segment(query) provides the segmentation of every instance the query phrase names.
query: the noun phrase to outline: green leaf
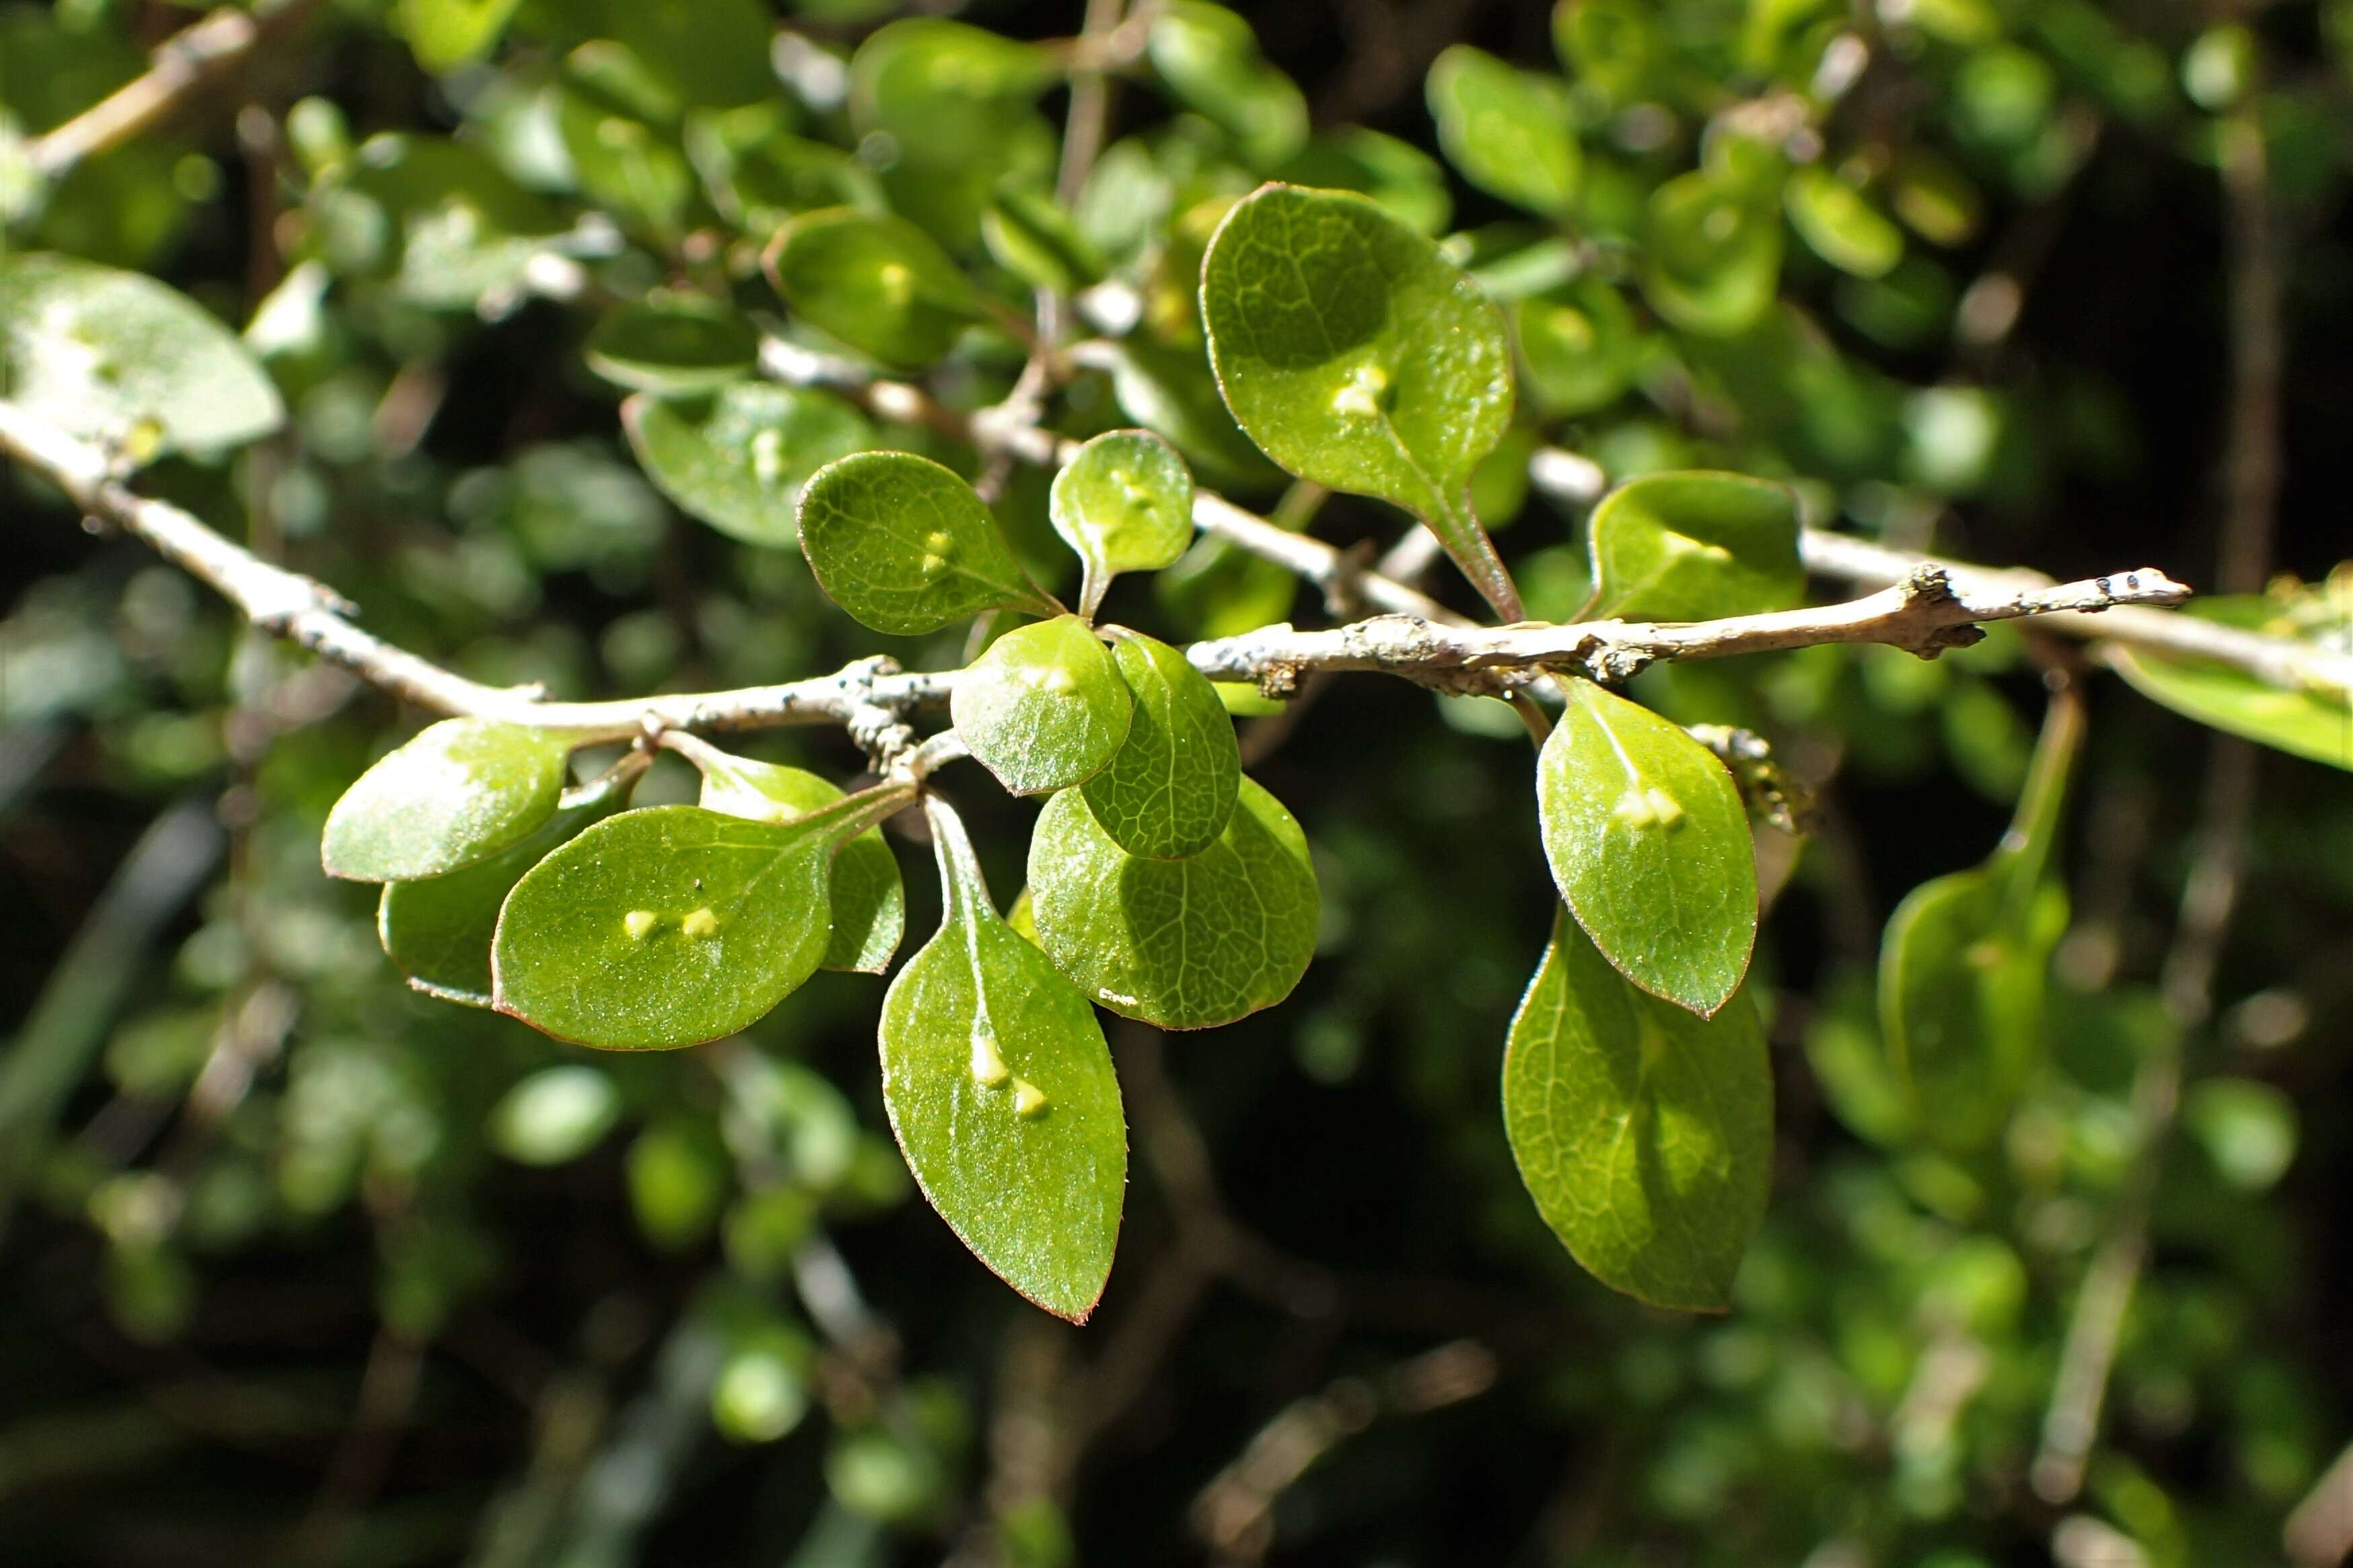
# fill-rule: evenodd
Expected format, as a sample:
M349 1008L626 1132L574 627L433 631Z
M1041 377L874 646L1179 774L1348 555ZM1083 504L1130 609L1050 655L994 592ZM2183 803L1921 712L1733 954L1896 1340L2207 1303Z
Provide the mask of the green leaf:
M807 979L829 951L833 850L907 803L904 788L876 788L784 824L748 821L695 806L671 805L632 810L596 825L546 858L517 884L501 912L492 953L497 1007L558 1038L607 1049L670 1048L718 1038L749 1026Z
M421 69L438 76L486 56L500 39L522 0L400 0L396 14L399 33L407 40Z
M698 182L676 139L683 106L675 89L627 46L610 39L595 39L577 47L566 58L556 101L558 131L583 193L626 225L668 247L682 235L694 214Z
M427 309L475 311L487 302L517 295L536 258L565 250L569 220L554 204L519 184L477 147L430 136L382 133L366 139L348 165L313 185L311 205L326 260L340 274L389 274L400 300Z
M1067 294L1074 294L1102 279L1104 263L1071 216L1047 190L1015 183L997 191L983 216L982 235L992 256L1004 267L1034 288Z
M1350 126L1319 133L1306 148L1282 164L1274 176L1287 184L1356 192L1371 198L1417 231L1432 237L1444 234L1453 211L1444 167L1413 144L1367 128Z
M1549 413L1575 416L1597 412L1617 400L1630 386L1638 367L1642 338L1634 314L1615 288L1601 279L1587 276L1521 300L1514 310L1520 351L1526 368L1526 382L1535 402Z
M396 881L439 876L514 844L554 813L565 782L571 739L558 731L470 717L439 721L374 764L338 799L325 824L322 854L326 871L334 877L370 881Z
M2353 771L2353 692L2282 689L2234 668L2202 659L2162 654L2114 643L2105 649L2108 661L2140 694L2199 722L2310 760ZM2182 612L2241 629L2307 641L2317 647L2333 646L2341 656L2353 647L2353 607L2339 608L2325 619L2313 616L2311 608L2327 609L2314 595L2301 613L2263 595L2198 599Z
M141 461L169 450L216 450L251 442L280 427L286 414L278 392L230 328L184 296L148 278L58 255L0 253L0 396L71 436L115 444Z
M1059 614L1061 607L1038 589L1020 568L989 510L964 479L937 463L902 452L866 452L844 458L818 471L802 491L798 514L801 545L822 588L844 610L871 628L893 635L922 635L983 611L1003 608L1042 616Z
M1778 215L1741 183L1715 171L1695 171L1662 184L1649 200L1643 291L1655 309L1672 324L1703 336L1731 336L1756 323L1774 303L1783 243Z
M1147 53L1154 68L1179 100L1234 136L1246 160L1260 167L1271 166L1297 153L1306 142L1309 118L1305 99L1293 80L1264 58L1248 22L1231 9L1199 0L1166 0L1155 16L1147 38Z
M1239 490L1257 489L1281 481L1282 473L1236 425L1204 354L1197 348L1172 348L1133 338L1113 344L1109 353L1113 395L1125 416L1166 438L1212 483Z
M1705 1016L1715 1015L1733 995L1746 971L1756 935L1758 895L1749 831L1736 787L1721 762L1675 724L1585 679L1572 679L1567 709L1538 758L1538 805L1543 841L1554 877L1572 913L1606 958L1641 989Z
M716 210L746 234L765 237L792 215L843 205L878 213L886 207L877 177L849 151L791 134L792 117L781 103L766 102L722 110L691 110L685 116L681 143Z
M920 16L892 22L860 43L851 62L849 106L852 128L865 146L888 150L881 178L894 209L961 253L979 247L982 216L993 194L1008 181L1050 183L1054 177L1055 133L1033 103L1060 75L1054 56L1038 46L1008 39L966 23Z
M1440 53L1430 69L1425 89L1445 157L1472 184L1494 195L1547 216L1563 216L1575 200L1582 172L1582 153L1571 130L1572 113L1566 84L1556 79L1522 71L1472 46L1457 44Z
M1589 547L1596 589L1590 615L1639 621L1689 622L1790 608L1802 597L1804 575L1798 551L1800 521L1795 495L1784 485L1728 473L1695 471L1649 475L1619 486L1596 507L1588 526Z
M1112 760L1128 736L1133 705L1118 665L1090 626L1076 616L1066 615L1013 629L998 638L958 677L950 698L953 725L976 758L1013 794L1026 795L1071 787L1097 773Z
M1213 238L1203 264L1202 309L1219 384L1241 427L1281 466L1316 483L1392 500L1421 518L1504 620L1522 618L1516 590L1468 502L1471 475L1507 429L1514 402L1509 348L1500 313L1433 244L1362 196L1270 184L1233 206Z
M1900 228L1852 185L1821 167L1808 165L1793 171L1784 190L1784 204L1791 225L1810 248L1831 265L1858 277L1877 279L1891 271L1903 258L1904 240Z
M1113 650L1118 669L1134 699L1134 711L1125 743L1104 769L1082 786L1091 815L1108 837L1132 856L1174 860L1203 851L1223 832L1230 817L1240 780L1239 751L1230 719L1216 688L1188 663L1182 652L1155 639L1133 632L1120 634Z
M1193 479L1182 458L1161 438L1144 431L1114 431L1095 437L1056 475L1050 491L1050 513L1053 529L1081 558L1085 571L1079 612L1092 618L1111 580L1121 572L1161 570L1177 561L1193 540Z
M940 932L913 957L889 988L879 1026L883 1096L892 1131L924 1196L974 1255L1025 1298L1060 1317L1083 1323L1099 1300L1112 1265L1124 1199L1126 1165L1125 1126L1116 1077L1103 1031L1088 1001L1040 952L997 917L961 823L944 802L926 799L942 879L944 913Z
M1096 822L1081 791L1065 792L1050 801L1034 828L1028 862L1033 915L1040 943L1062 973L1105 1007L1173 1030L1219 1026L1279 1002L1293 989L1313 955L1318 921L1318 890L1305 837L1287 810L1255 782L1243 777L1230 819L1215 843L1183 860L1159 860L1128 855Z
M754 544L792 547L797 540L797 511L802 489L822 466L869 447L874 438L871 424L854 405L829 392L743 380L705 399L659 399L648 394L634 395L622 405L622 422L638 462L659 489L679 507L731 537Z
M510 1159L527 1164L547 1167L570 1163L591 1151L619 1120L621 1100L606 1072L584 1064L569 1064L537 1071L514 1085L491 1110L488 1132L491 1144Z
M795 312L833 337L895 368L922 369L945 356L966 328L986 316L980 299L971 283L933 238L904 217L838 208L806 214L785 224L763 258L776 289Z
M1504 1115L1515 1163L1543 1217L1583 1267L1610 1287L1659 1307L1700 1310L1725 1308L1744 1252L1762 1222L1769 1193L1773 1082L1755 1006L1743 1001L1705 1020L1638 992L1615 972L1573 921L1559 914L1549 946L1511 1026L1503 1074Z
M380 896L377 926L383 950L416 990L452 1002L488 1009L492 1004L491 948L501 907L516 882L545 856L591 825L624 808L635 778L608 777L584 788L547 821L513 845L451 872L416 880L386 882Z
M727 303L691 294L658 290L642 301L625 303L607 311L593 330L583 350L586 362L598 375L623 386L660 395L695 394L719 390L751 374L756 362L759 337L749 321Z

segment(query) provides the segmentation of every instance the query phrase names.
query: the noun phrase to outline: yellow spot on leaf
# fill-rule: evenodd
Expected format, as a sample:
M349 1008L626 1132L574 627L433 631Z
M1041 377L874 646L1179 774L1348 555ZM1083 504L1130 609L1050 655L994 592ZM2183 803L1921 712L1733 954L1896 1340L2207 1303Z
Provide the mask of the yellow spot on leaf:
M1383 395L1389 389L1389 379L1386 372L1377 365L1366 364L1357 367L1347 383L1333 398L1334 410L1342 415L1363 417L1377 417L1384 411Z
M1024 1118L1033 1118L1043 1113L1050 1106L1049 1098L1038 1087L1025 1079L1017 1078L1013 1079L1016 1113Z
M985 1016L976 1022L971 1039L970 1065L973 1077L983 1088L996 1088L1006 1082L1011 1073L998 1050L993 1029Z
M634 910L624 914L623 924L627 933L633 941L642 941L653 931L659 919L652 910Z
M714 912L707 907L692 910L681 919L681 927L683 933L690 938L699 940L708 939L717 934L720 925Z
M1676 800L1661 788L1654 786L1646 791L1645 798L1655 820L1662 826L1672 827L1681 821L1685 813Z
M1658 815L1648 793L1630 788L1621 795L1612 809L1611 816L1630 827L1640 829L1654 826L1658 820Z

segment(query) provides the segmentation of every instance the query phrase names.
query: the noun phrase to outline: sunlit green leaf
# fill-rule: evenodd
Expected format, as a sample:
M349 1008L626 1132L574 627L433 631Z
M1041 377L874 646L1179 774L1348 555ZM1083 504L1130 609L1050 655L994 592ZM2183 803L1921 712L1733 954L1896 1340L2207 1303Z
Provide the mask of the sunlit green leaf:
M1688 622L1789 608L1803 596L1803 571L1798 553L1799 518L1795 495L1783 485L1727 473L1682 472L1644 476L1614 489L1595 509L1588 528L1596 591L1592 615L1640 621Z
M491 51L519 6L521 0L401 0L396 12L400 32L408 41L419 67L429 73L444 73L479 58Z
M1527 370L1527 385L1533 399L1548 412L1573 416L1594 412L1617 400L1629 388L1638 367L1641 334L1632 311L1614 287L1599 278L1585 277L1522 300L1514 310L1520 351Z
M970 282L931 237L902 217L837 207L797 216L783 226L764 258L772 281L794 312L839 340L897 368L922 369L944 356L965 329L985 316L980 299Z
M1553 33L1556 53L1574 79L1593 83L1618 102L1632 101L1651 89L1662 62L1672 47L1664 36L1663 18L1651 0L1559 0L1553 13Z
M765 237L786 218L800 213L843 206L880 212L886 205L875 174L848 151L791 133L792 118L781 104L769 102L721 110L690 110L683 123L682 146L716 209L747 234Z
M1704 1016L1714 1015L1733 995L1746 971L1757 929L1757 891L1749 830L1736 787L1721 762L1675 724L1587 680L1567 681L1570 700L1538 759L1538 805L1543 841L1556 882L1574 916L1605 957L1640 988Z
M1425 90L1446 158L1474 184L1494 195L1547 216L1564 215L1576 196L1582 168L1581 152L1572 131L1567 86L1558 79L1522 71L1472 46L1457 44L1441 52L1430 68Z
M994 194L1008 183L1045 184L1054 179L1056 143L1053 129L1034 108L1036 98L1060 75L1049 50L946 17L917 16L894 20L866 37L850 61L850 121L865 151L876 158L892 208L961 254L979 247L981 217Z
M1779 214L1738 183L1711 170L1681 175L1659 186L1649 202L1643 292L1667 321L1690 331L1710 336L1731 336L1756 323L1772 304L1778 279L1782 244Z
M557 127L578 181L588 195L629 226L667 242L683 232L696 205L697 180L676 139L683 104L676 89L628 47L613 39L596 39L579 46L566 58L557 97Z
M588 367L609 381L627 387L664 395L704 393L725 387L751 374L757 357L758 335L747 319L724 302L692 294L659 291L644 300L616 306L602 317L583 348Z
M928 804L943 885L944 921L939 933L911 959L886 995L880 1027L883 1097L892 1130L924 1195L974 1255L1029 1300L1059 1316L1083 1322L1099 1299L1113 1261L1126 1180L1125 1127L1117 1081L1102 1028L1085 997L1036 949L997 917L961 823L935 797Z
M967 483L943 466L906 453L868 452L841 458L813 475L802 493L798 513L801 545L821 586L845 611L875 630L899 635L920 635L988 609L1006 608L1049 616L1060 609L1024 574L988 510Z
M1032 287L1071 295L1101 279L1104 264L1068 214L1047 191L1018 184L1001 188L992 198L983 216L983 236L993 258Z
M1201 0L1166 0L1154 16L1146 49L1155 69L1181 100L1234 135L1248 160L1263 168L1295 153L1307 139L1308 115L1305 99L1289 78L1264 58L1248 22L1229 8Z
M2107 647L2108 661L2143 695L2199 722L2314 761L2353 771L2353 694L2319 689L2293 690L2272 685L2236 668L2208 660L2168 655L2119 644ZM2184 612L2245 630L2310 640L2315 647L2325 646L2308 629L2298 627L2277 602L2262 595L2198 599ZM2353 655L2353 606L2337 612L2335 647L2342 657Z
M1735 1275L1766 1211L1770 1178L1772 1080L1755 1006L1743 999L1706 1020L1639 992L1610 966L1572 920L1556 915L1552 940L1511 1026L1504 1069L1504 1115L1515 1162L1539 1211L1582 1266L1610 1287L1661 1307L1705 1310L1728 1306Z
M1514 401L1509 349L1500 313L1432 244L1362 196L1270 184L1236 205L1220 226L1204 261L1202 307L1219 385L1242 428L1283 468L1321 484L1389 500L1421 517L1504 619L1520 619L1516 591L1467 500L1470 477L1507 428Z
M280 395L230 329L193 301L151 279L62 256L0 253L0 396L69 435L109 442L139 461L172 449L214 450L238 446L269 434L284 422Z
M1348 190L1368 196L1417 231L1435 237L1445 231L1452 213L1452 200L1442 164L1411 143L1365 127L1345 127L1319 133L1309 145L1275 171L1274 178L1303 186Z
M373 765L341 796L326 820L322 858L330 875L361 880L393 881L439 876L504 848L531 832L555 811L565 780L571 741L557 731L461 717L438 721Z
M950 700L953 722L974 755L1014 795L1031 795L1074 785L1100 772L1119 750L1129 731L1132 701L1113 656L1084 620L1067 615L1016 628L999 637L958 677Z
M1114 396L1125 416L1170 441L1208 482L1237 489L1251 489L1282 480L1282 473L1239 427L1222 398L1208 362L1198 349L1166 347L1133 338L1114 345L1110 356Z
M825 464L870 447L874 437L871 425L855 406L828 392L743 380L705 399L659 399L645 393L631 396L622 406L623 426L640 464L660 489L678 506L728 535L750 543L789 547L797 542L797 505L803 487Z
M874 790L781 825L750 821L692 806L659 806L631 811L598 823L552 854L518 883L502 910L493 949L497 1007L558 1038L610 1049L669 1048L716 1038L746 1028L802 984L818 967L829 947L831 870L835 847L906 803L904 790Z
M1052 526L1082 560L1086 573L1079 606L1082 614L1092 616L1112 578L1122 572L1156 571L1175 563L1193 540L1193 480L1181 458L1160 438L1144 431L1114 431L1094 437L1054 477L1049 506Z
M1033 913L1040 943L1062 973L1106 1008L1172 1029L1206 1028L1229 1023L1282 1000L1296 984L1313 954L1318 917L1318 889L1304 836L1288 812L1255 782L1243 778L1226 829L1208 848L1184 859L1158 860L1128 855L1101 828L1080 791L1066 791L1049 802L1033 832L1028 862Z
M1812 250L1834 266L1862 278L1879 278L1893 269L1902 258L1904 244L1901 229L1852 184L1820 167L1806 166L1791 172L1783 197L1791 225Z
M611 1130L620 1115L620 1100L608 1076L600 1069L580 1063L544 1068L517 1082L491 1110L488 1132L491 1144L510 1158L527 1164L549 1166L569 1163L590 1151Z
M1217 690L1175 647L1139 634L1124 633L1113 645L1118 669L1134 698L1134 713L1124 744L1105 768L1082 787L1095 824L1127 854L1172 860L1202 851L1221 834L1229 819L1240 779L1239 752L1231 721Z

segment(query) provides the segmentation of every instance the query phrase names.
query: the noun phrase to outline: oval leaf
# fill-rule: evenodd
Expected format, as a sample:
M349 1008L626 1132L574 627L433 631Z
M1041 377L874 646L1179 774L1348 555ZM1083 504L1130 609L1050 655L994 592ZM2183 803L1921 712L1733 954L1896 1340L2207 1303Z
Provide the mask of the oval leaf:
M2105 648L2106 659L2141 694L2198 722L2301 757L2353 771L2353 694L2282 689L2233 668L2206 660L2161 655L2117 644ZM2284 608L2279 601L2263 595L2199 599L2182 612L2246 630L2316 641L2315 633L2336 636L2339 651L2353 644L2353 628L2346 627L2344 611L2331 616L2316 594L2306 607ZM2316 626L2298 625L2298 615L2310 621L2316 607L2326 618Z
M851 404L827 392L743 380L705 400L660 400L641 392L623 403L622 420L634 452L654 483L680 508L733 538L754 544L789 546L797 540L796 510L802 489L818 468L868 447L873 437L871 425Z
M436 877L480 859L521 839L554 814L565 785L571 740L558 731L472 718L439 721L374 764L341 797L328 816L321 850L325 870L334 877L370 881L395 881Z
M192 300L148 278L61 256L30 253L0 256L0 395L74 437L123 444L127 454L143 458L175 449L215 450L241 445L275 431L285 420L279 392L230 329Z
M519 881L501 911L493 947L494 996L498 1008L558 1038L610 1049L669 1048L721 1037L751 1025L802 984L824 959L830 941L830 874L834 847L906 803L906 791L877 789L785 824L752 822L691 805L633 810L596 825L549 856Z
M1584 277L1521 301L1515 312L1518 339L1533 398L1546 410L1569 416L1594 412L1616 401L1633 382L1641 344L1640 329L1632 311L1612 285L1599 278Z
M1183 459L1163 440L1147 431L1113 431L1093 437L1056 476L1050 489L1050 513L1053 528L1082 559L1085 574L1080 613L1092 617L1110 580L1121 572L1161 570L1177 560L1192 542L1194 483Z
M1298 86L1264 58L1248 22L1229 8L1200 0L1166 0L1153 17L1146 49L1153 67L1180 100L1233 135L1250 162L1264 167L1293 155L1305 143L1309 123L1308 105Z
M1596 507L1589 523L1589 547L1596 586L1592 615L1630 620L1689 622L1788 608L1802 596L1804 575L1799 554L1799 515L1795 496L1786 486L1729 473L1687 472L1648 475L1618 487Z
M1097 825L1126 853L1149 858L1174 859L1203 851L1222 833L1230 816L1240 780L1239 750L1231 721L1215 687L1187 662L1182 652L1149 637L1128 633L1115 643L1113 655L1134 702L1126 742L1104 769L1082 784L1086 803Z
M1033 917L1040 943L1058 967L1094 1000L1114 1011L1176 1030L1224 1025L1281 1001L1294 987L1313 955L1318 920L1318 890L1304 836L1287 810L1255 782L1243 778L1227 828L1207 849L1180 860L1160 860L1129 856L1101 828L1079 791L1066 792L1049 802L1033 832L1029 860Z
M965 328L985 316L978 294L937 242L913 223L896 216L836 208L798 216L782 226L764 259L772 280L793 311L839 341L899 368L920 369L944 358Z
M1120 749L1130 729L1132 701L1117 664L1090 626L1075 616L1064 616L1016 628L996 640L956 680L951 698L952 722L973 753L1014 795L1032 795L1074 785L1100 772Z
M1733 995L1747 968L1757 930L1757 889L1749 832L1736 787L1722 763L1673 723L1587 680L1568 680L1569 704L1539 756L1538 803L1543 841L1556 882L1577 921L1609 962L1641 989L1704 1016L1712 1016Z
M1659 1307L1713 1310L1726 1306L1738 1266L1765 1214L1769 1184L1772 1083L1764 1038L1755 1009L1743 1001L1706 1021L1638 992L1613 970L1573 921L1556 916L1551 942L1511 1026L1502 1078L1504 1126L1523 1180L1546 1221L1583 1267L1610 1287Z
M1649 202L1643 289L1651 303L1671 323L1704 336L1730 336L1754 325L1773 303L1778 278L1782 243L1779 215L1737 182L1704 170L1667 181L1653 193Z
M756 361L759 339L750 321L729 305L691 295L666 293L611 309L597 322L583 350L588 367L608 381L626 387L664 395L711 392L750 375Z
M1202 306L1213 365L1224 395L1244 431L1282 468L1322 485L1387 499L1420 517L1504 619L1521 619L1518 595L1468 500L1469 479L1507 428L1514 401L1508 343L1500 312L1431 242L1360 195L1270 184L1235 205L1215 235L1203 263Z
M922 635L986 610L1006 608L1045 616L1059 614L1061 607L1039 590L1021 569L987 508L965 481L938 463L903 452L866 452L842 458L819 470L802 491L798 517L802 547L824 591L849 614L874 630L898 635Z
M1810 248L1832 265L1856 276L1873 279L1884 276L1903 258L1903 231L1854 186L1824 169L1810 165L1792 171L1784 192L1784 205L1792 226Z
M1524 72L1477 47L1458 44L1445 49L1431 66L1425 89L1445 157L1472 184L1490 194L1550 217L1564 215L1575 199L1582 171L1581 151L1574 136L1567 86L1557 79Z
M1099 1299L1112 1264L1124 1199L1126 1163L1125 1129L1118 1085L1103 1030L1085 997L1036 949L997 916L968 841L954 814L935 798L927 801L943 884L944 925L892 981L879 1026L883 1098L893 1132L924 1196L976 1257L1027 1299L1062 1318L1083 1322Z
M982 235L990 253L999 263L1031 287L1072 295L1102 279L1104 262L1078 228L1072 217L1048 191L1022 184L1010 184L995 193L982 216Z

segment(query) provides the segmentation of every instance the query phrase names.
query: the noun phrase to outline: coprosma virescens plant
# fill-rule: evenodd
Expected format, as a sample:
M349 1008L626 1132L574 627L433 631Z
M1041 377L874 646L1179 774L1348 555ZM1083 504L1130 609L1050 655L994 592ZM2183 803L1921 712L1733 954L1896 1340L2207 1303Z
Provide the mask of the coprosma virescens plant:
M287 113L286 272L241 337L158 282L88 259L30 249L0 259L0 447L103 522L139 533L278 632L444 716L361 773L325 820L326 870L381 886L381 944L416 988L602 1051L673 1050L744 1031L822 968L890 976L877 1008L882 1100L910 1171L972 1254L1041 1308L1084 1320L1112 1269L1129 1159L1120 1087L1098 1008L1168 1030L1209 1031L1285 1000L1318 946L1318 868L1300 823L1245 770L1234 727L1363 671L1415 680L1526 729L1543 851L1560 904L1503 1053L1503 1117L1528 1196L1588 1271L1652 1304L1718 1309L1767 1207L1772 1134L1753 817L1801 831L1805 809L1755 734L1674 723L1623 689L1654 664L1872 642L1933 658L2010 618L2082 639L2155 700L2224 729L2344 766L2348 656L2342 611L2299 589L2199 602L2150 569L2072 584L1935 562L1838 531L1838 479L1871 472L1894 441L1930 489L1984 462L1986 405L1954 388L1911 394L1843 361L1781 297L1785 271L1830 276L1864 330L1899 340L1936 302L1930 253L1968 237L1978 197L1950 162L1841 111L1885 46L1960 101L1964 135L2048 182L2070 153L2030 111L2041 67L1947 48L1963 5L1917 6L1915 47L1858 33L1845 5L1757 5L1736 38L1704 37L1624 0L1567 0L1556 15L1561 75L1451 47L1427 77L1437 141L1464 181L1525 216L1451 235L1445 174L1409 144L1362 129L1310 135L1303 103L1234 12L1192 0L1092 6L1083 36L1048 47L935 16L897 19L833 42L785 30L754 0L563 5L401 0L389 17L458 108L460 134L353 136L325 100ZM798 553L832 605L902 652L782 685L572 703L463 679L363 631L350 607L130 485L142 464L266 442L335 331L332 300L413 328L543 297L594 319L580 347L646 476L681 510L756 551ZM2051 654L2052 707L2010 832L1979 867L1915 889L1887 927L1877 986L1888 1092L1931 1141L1967 1150L1996 1135L2040 1048L2045 973L2067 917L2051 852L2083 723L2074 660ZM951 794L991 785L1038 801L1023 889L988 886ZM811 722L845 725L871 771L846 781L736 753L731 735ZM80 147L17 142L1 184L22 228L68 213ZM905 960L894 820L934 850L943 920ZM1583 518L1585 558L1497 547L1532 483ZM1393 507L1388 555L1334 549L1306 530L1333 491ZM1712 409L1746 377L1772 380L1793 438L1750 440ZM694 804L636 805L632 791L662 751L700 770ZM1162 105L1105 146L1107 91L1133 80ZM1655 439L1620 411L1645 396L1716 437ZM227 13L223 56L259 47L280 15ZM1324 590L1333 626L1290 624L1291 574ZM1127 625L1191 595L1193 639ZM1443 554L1483 614L1416 583ZM541 64L526 78L482 68L503 36ZM1268 516L1232 503L1281 471L1293 481ZM1038 101L1068 85L1072 127L1059 146ZM1008 521L1036 503L1034 475L1058 545ZM1809 578L1873 590L1810 603ZM1173 592L1112 594L1154 574Z

